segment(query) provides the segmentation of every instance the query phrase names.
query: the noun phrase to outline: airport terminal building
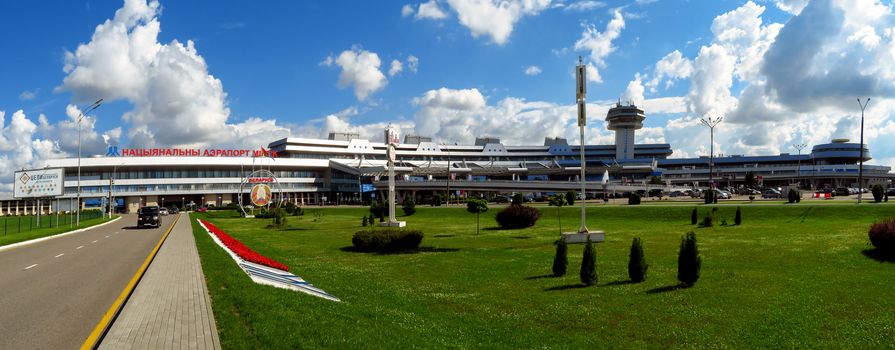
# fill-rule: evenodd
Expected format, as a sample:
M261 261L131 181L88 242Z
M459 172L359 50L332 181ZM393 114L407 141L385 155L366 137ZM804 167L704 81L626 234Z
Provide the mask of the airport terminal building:
M221 206L236 202L245 204L252 184L262 182L270 184L275 199L303 205L340 204L359 204L374 198L382 198L387 167L385 140L367 140L350 133L331 133L328 139L288 138L273 141L258 149L110 148L107 154L80 158L80 207L101 208L112 202L115 211L132 212L144 205L181 206L191 204ZM542 145L520 146L504 145L499 138L479 137L472 145L442 144L422 135L407 135L397 148L396 179L399 196L412 195L419 200L431 194L448 192L457 197L473 193L556 192L576 189L581 164L578 145L571 145L563 138L547 138ZM709 185L709 157L675 158L670 144L634 144L634 135L645 117L643 109L618 104L607 113L607 127L616 132L616 145L585 145L587 191L600 191L604 172L608 172L611 189L682 186L687 187L705 187ZM805 190L842 186L857 187L861 145L841 138L825 144L814 145L810 153L761 156L731 155L714 158L713 177L716 185L736 187L743 184L749 173L765 185L782 187L796 182ZM42 200L39 208L35 199L0 198L0 216L73 210L78 207L78 158L49 159L45 167L64 169L63 195ZM888 166L863 164L863 187L879 183L888 186L895 175ZM864 162L872 160L870 150L864 145ZM647 184L653 178L660 178L663 185Z

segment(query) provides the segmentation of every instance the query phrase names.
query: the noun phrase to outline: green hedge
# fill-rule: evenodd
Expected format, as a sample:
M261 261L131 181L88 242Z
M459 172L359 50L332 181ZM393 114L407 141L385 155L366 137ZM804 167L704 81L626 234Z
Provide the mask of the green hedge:
M410 250L418 249L424 236L423 232L416 230L410 230L390 229L357 231L352 238L352 243L355 248L362 251L384 252Z

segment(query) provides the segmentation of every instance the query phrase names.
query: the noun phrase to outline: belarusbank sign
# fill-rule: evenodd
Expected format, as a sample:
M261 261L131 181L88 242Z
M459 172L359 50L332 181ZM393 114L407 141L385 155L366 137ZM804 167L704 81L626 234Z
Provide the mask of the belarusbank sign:
M124 148L119 151L118 146L112 146L108 148L106 156L115 157L278 157L278 152L261 148L260 150L238 149L214 149L192 148Z

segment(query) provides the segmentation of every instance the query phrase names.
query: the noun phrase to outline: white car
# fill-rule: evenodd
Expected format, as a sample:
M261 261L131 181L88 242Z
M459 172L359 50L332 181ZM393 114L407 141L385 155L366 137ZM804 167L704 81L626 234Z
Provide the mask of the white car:
M169 212L167 208L163 207L159 209L159 214L163 216L169 215Z

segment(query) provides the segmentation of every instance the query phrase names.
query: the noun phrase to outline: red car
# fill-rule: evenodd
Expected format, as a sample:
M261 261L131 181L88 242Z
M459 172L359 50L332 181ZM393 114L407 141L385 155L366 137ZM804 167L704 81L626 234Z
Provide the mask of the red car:
M207 207L200 207L195 211L200 212L207 212Z

